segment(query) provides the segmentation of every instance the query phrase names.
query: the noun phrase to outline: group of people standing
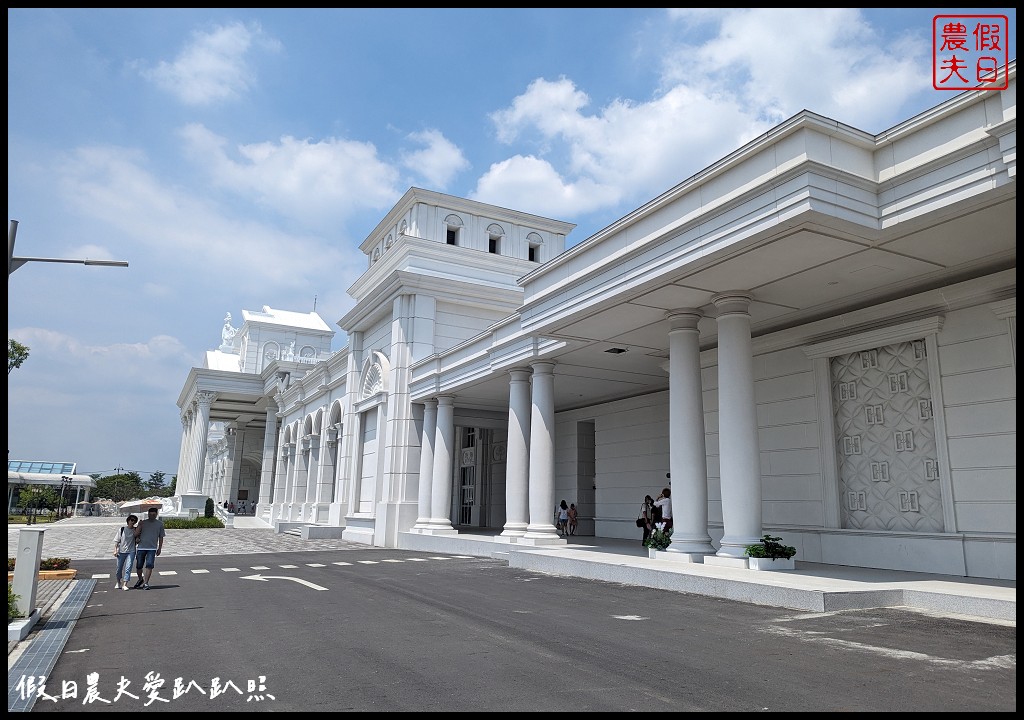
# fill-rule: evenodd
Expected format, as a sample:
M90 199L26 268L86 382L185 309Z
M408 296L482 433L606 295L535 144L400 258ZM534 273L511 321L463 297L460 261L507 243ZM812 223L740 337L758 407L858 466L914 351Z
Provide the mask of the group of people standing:
M150 580L155 564L155 558L161 554L165 535L164 523L158 519L158 509L149 507L146 519L139 522L138 517L132 513L126 519L126 525L120 528L115 537L113 553L117 560L115 589L150 589ZM137 582L129 587L133 565L137 573Z
M656 499L646 494L638 518L638 523L643 529L642 545L646 542L657 526L666 531L673 527L671 496L670 488L664 488Z
M569 504L563 499L555 510L556 520L556 527L560 537L565 537L576 534L578 513L575 503Z

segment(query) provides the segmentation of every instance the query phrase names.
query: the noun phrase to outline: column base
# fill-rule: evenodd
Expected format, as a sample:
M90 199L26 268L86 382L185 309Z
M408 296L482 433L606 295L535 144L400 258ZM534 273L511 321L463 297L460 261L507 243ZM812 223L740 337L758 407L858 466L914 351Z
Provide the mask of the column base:
M650 559L656 559L667 560L684 563L703 564L707 556L714 555L713 549L708 552L691 552L683 549L670 546L668 549L662 551L654 550L650 550Z
M204 495L198 494L184 494L180 496L180 504L178 507L178 514L188 516L189 510L193 509L198 510L200 515L205 514L206 499L208 498Z
M711 555L704 558L704 564L722 567L728 567L740 569L748 569L748 558L744 557L738 557L718 555Z
M560 537L555 533L551 533L546 535L536 533L532 536L528 535L522 537L516 538L515 542L517 545L530 546L546 546L567 545L567 539Z
M451 527L446 528L442 527L430 526L430 527L418 529L419 534L436 536L440 535L449 536L455 536L459 534L457 530Z

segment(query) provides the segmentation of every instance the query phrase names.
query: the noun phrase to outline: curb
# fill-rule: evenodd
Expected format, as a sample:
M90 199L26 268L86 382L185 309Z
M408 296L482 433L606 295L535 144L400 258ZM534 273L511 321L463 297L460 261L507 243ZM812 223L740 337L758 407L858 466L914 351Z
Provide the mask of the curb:
M25 639L40 618L42 613L42 608L36 608L28 617L18 618L9 622L8 637L8 642L19 642Z

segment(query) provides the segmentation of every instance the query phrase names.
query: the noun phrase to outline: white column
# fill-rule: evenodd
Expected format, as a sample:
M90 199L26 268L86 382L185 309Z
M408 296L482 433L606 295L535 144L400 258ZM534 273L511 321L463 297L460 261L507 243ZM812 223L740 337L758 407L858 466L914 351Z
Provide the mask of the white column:
M189 494L201 494L203 490L203 483L205 471L207 450L207 441L210 409L216 393L203 391L196 394L197 411L195 419L194 434L194 461L190 478Z
M424 402L423 428L422 426L418 487L418 516L413 529L424 529L429 527L432 516L432 485L435 436L437 424L437 414L438 402L434 399L429 399Z
M438 403L434 450L434 458L431 487L431 513L430 528L432 532L455 532L450 520L450 513L452 494L452 472L454 437L454 396L439 396Z
M506 459L506 521L501 537L519 537L525 535L529 521L529 441L531 422L530 371L525 369L514 369L509 371L510 379L510 391L508 433Z
M309 455L308 440L300 437L295 449L296 464L291 497L292 505L289 520L305 520L303 513L306 496L306 490L309 462Z
M680 309L668 313L671 328L669 334L669 426L670 466L673 518L673 534L669 552L705 555L715 553L708 530L708 500L705 432L703 406L698 323L702 316L698 309Z
M180 496L188 492L191 487L192 468L194 463L195 452L195 424L196 413L193 401L185 412L185 435L181 461L182 471L179 475L175 493Z
M277 443L277 405L275 401L266 411L266 428L264 437L261 468L261 476L258 500L258 506L265 506L273 502L273 491L275 483L275 450Z
M529 456L529 506L530 516L527 531L520 541L536 544L560 544L567 541L559 537L553 523L555 503L554 484L554 361L533 362L532 397Z
M720 472L724 533L718 555L739 558L744 557L745 546L759 542L762 535L762 497L753 371L753 360L748 307L752 297L742 292L731 292L718 295L712 299L718 310L718 357Z
M187 459L189 427L188 411L184 411L180 417L180 420L182 428L179 451L179 461L177 471L178 481L175 488L175 494L179 496L182 492L182 479L187 476Z

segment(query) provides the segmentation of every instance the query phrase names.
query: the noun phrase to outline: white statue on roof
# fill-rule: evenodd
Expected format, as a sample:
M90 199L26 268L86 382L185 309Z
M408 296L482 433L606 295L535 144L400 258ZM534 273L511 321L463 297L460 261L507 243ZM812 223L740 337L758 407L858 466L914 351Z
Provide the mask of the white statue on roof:
M294 361L295 349L295 341L292 341L289 345L285 351L284 355L283 360L288 361Z
M229 311L225 316L222 332L222 342L221 349L229 348L233 346L233 341L238 331L231 323L232 317Z

